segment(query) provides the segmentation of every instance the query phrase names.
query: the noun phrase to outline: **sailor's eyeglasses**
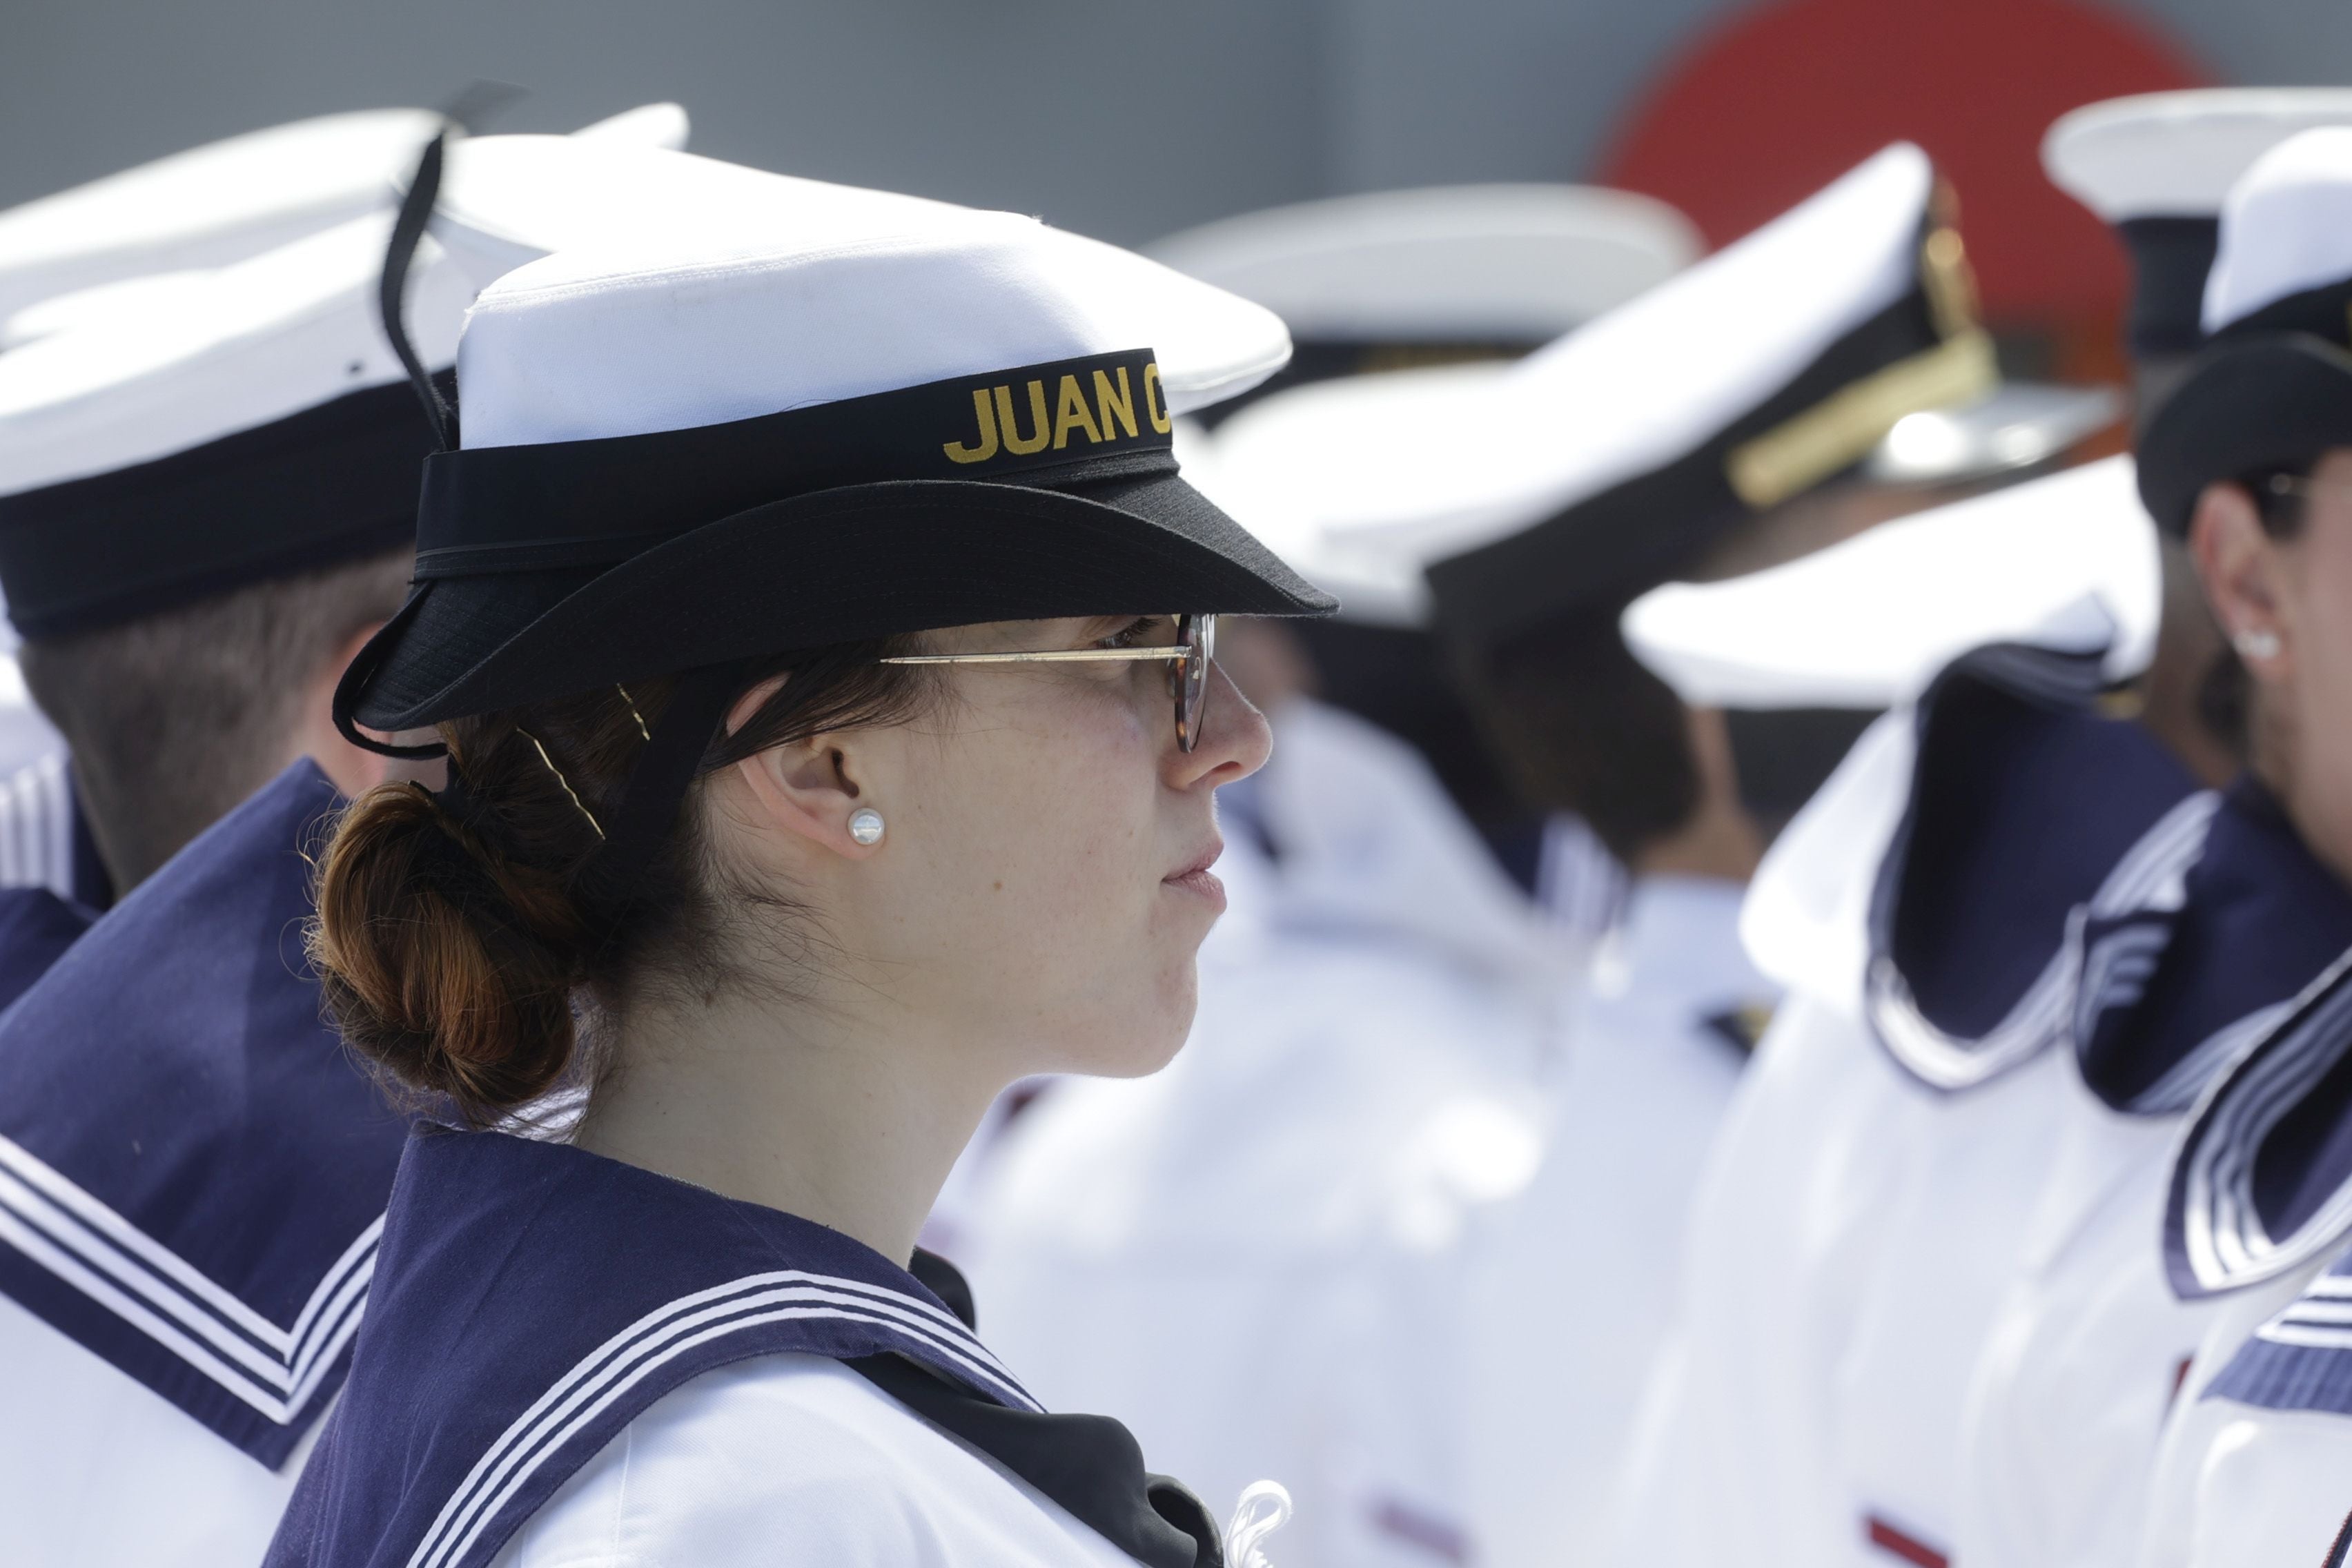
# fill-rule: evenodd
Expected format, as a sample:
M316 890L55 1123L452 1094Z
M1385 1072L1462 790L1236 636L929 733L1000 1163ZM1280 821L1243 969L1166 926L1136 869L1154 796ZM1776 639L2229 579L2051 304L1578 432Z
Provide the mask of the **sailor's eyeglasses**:
M1181 616L1174 618L1174 639L1171 644L1121 648L1087 648L1043 651L903 656L880 659L881 664L901 666L994 665L1041 663L1166 661L1169 686L1174 703L1175 729L1181 751L1192 752L1198 739L1208 685L1209 666L1214 655L1215 616Z

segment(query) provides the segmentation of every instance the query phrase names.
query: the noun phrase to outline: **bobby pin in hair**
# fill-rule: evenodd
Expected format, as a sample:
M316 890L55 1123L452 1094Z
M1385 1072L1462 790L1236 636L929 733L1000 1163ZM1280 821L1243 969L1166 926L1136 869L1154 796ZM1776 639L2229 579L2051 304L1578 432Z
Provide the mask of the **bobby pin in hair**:
M607 837L596 817L586 806L562 771L554 763L543 743L530 731L518 729L517 732L531 743L548 770L556 779L575 807L586 820L601 841Z
M625 687L616 683L614 689L627 708L644 740L650 743L651 737L648 726Z

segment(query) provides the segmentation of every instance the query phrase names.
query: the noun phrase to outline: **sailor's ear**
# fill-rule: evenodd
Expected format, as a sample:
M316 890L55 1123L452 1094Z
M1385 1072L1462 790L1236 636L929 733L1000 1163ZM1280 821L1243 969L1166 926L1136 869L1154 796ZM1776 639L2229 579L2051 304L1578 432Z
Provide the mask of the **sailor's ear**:
M878 852L878 843L862 840L853 832L851 817L871 803L862 779L865 761L852 734L817 734L769 748L731 764L745 786L751 806L767 825L849 859L864 859ZM727 719L730 731L748 721L783 683L780 675L755 686L740 699Z
M2290 671L2293 658L2292 631L2285 610L2284 562L2279 542L2265 530L2254 498L2240 483L2226 481L2209 485L2200 494L2191 519L2189 543L2206 597L2225 637L2256 679L2279 679Z

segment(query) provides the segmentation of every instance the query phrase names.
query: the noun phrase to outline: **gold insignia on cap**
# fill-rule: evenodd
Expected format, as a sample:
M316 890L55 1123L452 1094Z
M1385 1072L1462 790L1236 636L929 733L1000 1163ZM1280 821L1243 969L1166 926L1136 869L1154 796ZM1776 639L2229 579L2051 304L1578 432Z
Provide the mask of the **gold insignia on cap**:
M1921 289L1942 342L1846 385L1819 404L1732 449L1725 461L1729 484L1743 501L1759 510L1777 505L1862 459L1906 415L1971 402L1992 392L2000 381L1993 343L1979 321L1974 279L1960 236L1949 221L1954 205L1948 186L1939 181L1933 206L1934 221L1919 245L1918 268Z

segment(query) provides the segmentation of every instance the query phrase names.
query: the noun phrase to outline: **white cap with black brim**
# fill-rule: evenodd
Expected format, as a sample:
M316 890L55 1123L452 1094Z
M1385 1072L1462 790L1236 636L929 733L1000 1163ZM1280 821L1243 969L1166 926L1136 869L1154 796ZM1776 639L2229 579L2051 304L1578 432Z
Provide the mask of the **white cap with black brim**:
M406 371L381 334L376 293L393 216L391 182L378 179L375 212L238 263L185 278L167 291L144 290L0 359L0 576L12 622L27 637L54 637L102 628L235 588L392 549L413 537L417 472L432 444ZM436 369L452 363L462 314L483 277L487 243L467 247L453 230L451 257L436 250L409 289L409 309L425 360ZM633 121L646 135L674 134L675 111ZM608 158L625 152L626 138L603 143Z
M2203 341L2199 311L2218 236L2220 212L2230 190L2263 153L2304 130L2352 122L2352 89L2335 88L2233 88L2183 90L2132 96L2087 105L2058 119L2044 136L2042 159L2050 178L2112 226L2133 263L2134 280L2126 323L2127 344L2136 360L2161 360L2192 353Z
M1244 389L1281 367L1287 336L1270 312L1129 253L1021 217L743 171L702 223L679 222L533 262L486 290L470 315L458 363L465 444L426 462L415 594L346 677L337 704L346 721L395 731L742 658L974 622L1151 610L1314 615L1329 604L1176 476L1172 416Z
M2203 300L2210 343L2144 425L2138 447L2140 493L2157 523L2173 535L2185 537L2200 494L2208 484L2308 464L2332 447L2352 446L2352 125L2305 132L2265 153L2231 193L2222 216L2220 246Z

